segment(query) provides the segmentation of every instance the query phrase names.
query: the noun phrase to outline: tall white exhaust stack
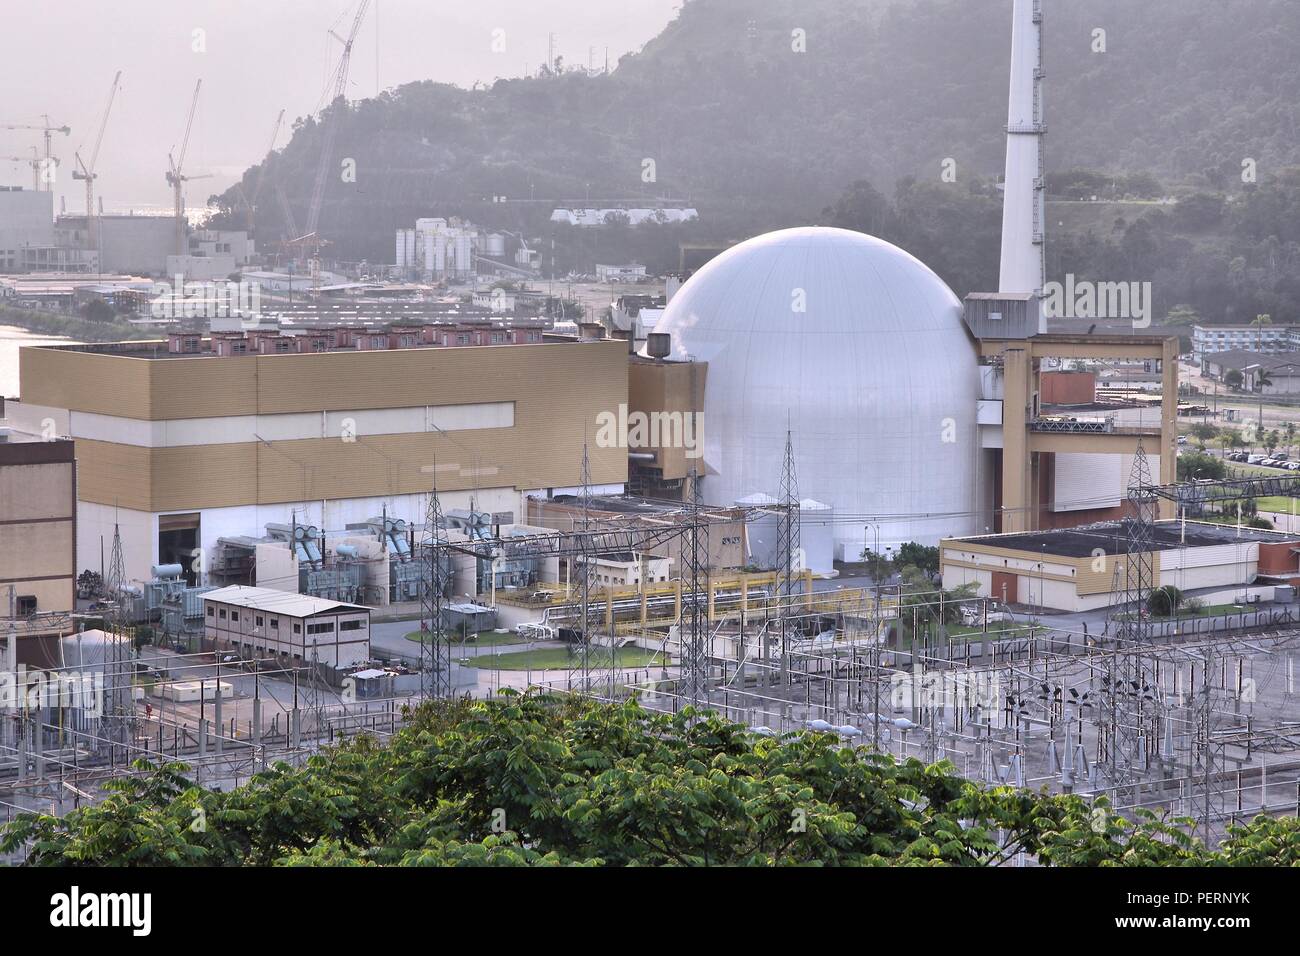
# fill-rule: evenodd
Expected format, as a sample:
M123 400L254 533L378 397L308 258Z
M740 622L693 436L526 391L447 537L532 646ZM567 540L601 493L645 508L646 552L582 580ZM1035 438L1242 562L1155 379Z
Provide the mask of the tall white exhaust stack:
M1043 26L1042 0L1014 0L1013 26L1001 258L999 291L1003 293L1041 293L1045 282L1044 234L1045 214L1045 194L1043 140L1046 129L1043 119ZM1040 332L1045 330L1040 312Z

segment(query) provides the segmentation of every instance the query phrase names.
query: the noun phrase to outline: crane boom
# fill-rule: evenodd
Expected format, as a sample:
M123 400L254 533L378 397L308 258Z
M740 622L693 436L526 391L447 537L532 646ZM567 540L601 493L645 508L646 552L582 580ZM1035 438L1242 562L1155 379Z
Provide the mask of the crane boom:
M87 172L93 176L102 142L104 137L109 116L112 107L122 74L119 69L114 77L96 140Z
M187 119L185 131L178 159L169 152L169 170L166 176L167 181L173 188L176 255L183 256L186 252L183 183L190 179L207 177L188 177L183 174L183 167L202 81L201 77L196 83Z
M201 77L196 83L188 116L184 136L177 160L174 165L174 172L179 176L182 171L192 128L192 124L196 109L202 81Z
M281 109L274 125L270 140L265 156L269 156L274 150L277 137L286 111ZM264 158L259 170L258 178L249 204L255 204L259 196L265 181L266 160Z
M337 118L332 109L337 100L345 94L352 48L371 0L360 0L350 31L346 39L339 38L344 45L335 74L332 89L333 94L322 117L325 128L322 150L319 158L306 227L307 235L316 233L334 143L337 133Z
M72 175L74 179L84 180L86 184L86 203L87 233L94 243L98 252L99 243L94 223L94 182L97 177L95 172L97 160L111 110L119 84L122 73L119 69L114 77L91 156L89 164L83 161L78 150L73 154L79 170L74 168Z

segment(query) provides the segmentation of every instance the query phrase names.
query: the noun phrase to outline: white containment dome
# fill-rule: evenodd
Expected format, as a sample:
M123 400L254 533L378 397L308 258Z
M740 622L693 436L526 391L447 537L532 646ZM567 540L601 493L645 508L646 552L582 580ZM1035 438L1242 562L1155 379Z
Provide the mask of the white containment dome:
M856 560L864 545L874 547L878 530L881 548L913 540L932 545L944 536L977 533L978 375L976 348L963 323L961 302L936 274L913 256L882 240L848 230L808 226L761 235L727 250L691 277L673 297L657 330L672 336L672 358L708 362L704 407L704 497L710 504L725 505L758 491L778 496L787 428L792 432L799 496L824 502L834 510L836 559Z

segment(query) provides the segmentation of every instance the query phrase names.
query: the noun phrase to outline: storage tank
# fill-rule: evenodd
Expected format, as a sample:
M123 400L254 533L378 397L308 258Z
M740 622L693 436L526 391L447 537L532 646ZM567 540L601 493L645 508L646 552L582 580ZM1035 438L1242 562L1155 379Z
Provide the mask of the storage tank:
M800 546L804 553L804 566L817 574L834 573L835 543L834 509L829 505L811 498L800 500Z

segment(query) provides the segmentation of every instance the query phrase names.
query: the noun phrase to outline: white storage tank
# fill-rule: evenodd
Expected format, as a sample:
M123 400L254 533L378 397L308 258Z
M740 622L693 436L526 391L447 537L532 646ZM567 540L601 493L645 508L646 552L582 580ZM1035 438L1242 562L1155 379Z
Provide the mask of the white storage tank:
M800 500L800 546L803 550L805 567L817 574L833 574L835 554L835 525L833 508L829 505L811 498Z

